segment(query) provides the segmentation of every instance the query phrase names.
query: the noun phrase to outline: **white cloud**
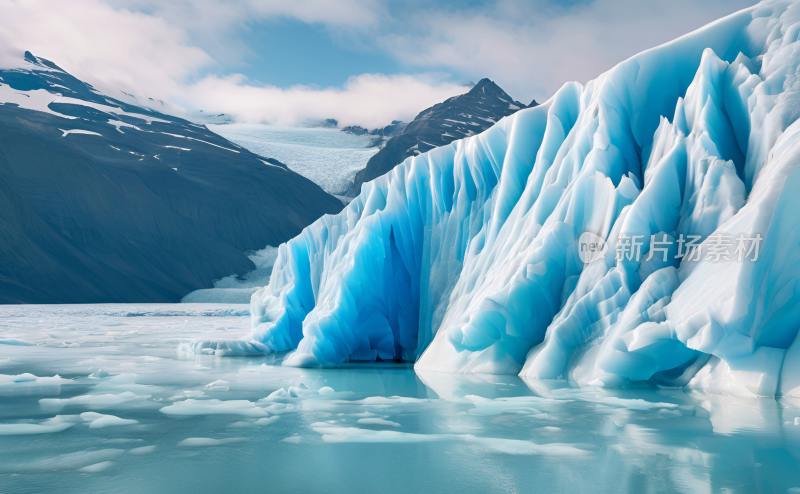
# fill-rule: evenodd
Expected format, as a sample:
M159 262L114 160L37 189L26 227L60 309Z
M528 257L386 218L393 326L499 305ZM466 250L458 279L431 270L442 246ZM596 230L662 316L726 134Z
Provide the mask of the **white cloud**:
M437 71L450 73L456 78L492 78L515 98L527 102L534 97L541 101L568 80L585 82L639 51L670 40L751 3L747 0L599 0L562 7L544 0L501 0L484 5L465 7L460 4L391 4L376 0L313 0L269 1L179 0L168 2L153 0L0 0L0 65L20 59L23 49L54 61L70 73L117 97L119 90L181 104L185 108L238 115L243 121L267 121L288 124L334 117L344 124L383 125L396 118L408 120L425 107L465 90L463 86L447 82L446 75L354 75L341 89L298 86L283 89L264 85L229 72L230 68L253 54L253 47L246 46L241 35L255 23L277 17L324 25L334 41L381 51L405 64L409 72Z
M118 95L120 90L145 95L167 96L181 92L182 82L203 67L213 64L213 60L202 50L189 44L184 33L160 18L125 10L117 10L98 0L53 1L41 0L0 0L0 46L5 47L0 57L0 64L6 65L21 60L22 51L26 50L53 61L76 77L96 84L113 95Z
M186 88L187 107L192 102L202 102L202 106L207 112L236 114L240 121L262 121L290 125L336 117L341 125L360 125L372 128L386 125L393 119L409 121L421 110L452 96L467 91L467 87L445 82L430 75L404 75L363 74L349 78L342 88L326 88L322 89L306 86L295 86L284 89L271 86L253 86L240 76L221 77L210 76Z
M444 82L437 76L364 74L352 77L342 88L321 88L298 86L283 89L252 82L240 75L202 76L201 71L217 63L206 52L190 43L186 28L168 20L183 19L182 23L196 29L206 26L210 36L232 29L252 16L283 16L340 26L366 28L377 24L377 6L372 0L265 2L226 3L220 1L160 3L138 0L125 2L133 11L96 0L80 0L72 2L37 0L26 1L0 0L0 18L14 21L0 23L0 66L19 65L24 49L53 61L80 79L90 82L111 96L122 97L120 90L140 96L169 100L189 110L235 114L243 121L266 121L288 125L336 117L343 125L358 124L377 127L397 118L409 120L421 109L466 90L463 86Z
M503 0L486 7L463 10L434 9L413 14L406 22L397 25L403 29L383 35L379 41L393 56L410 65L446 68L474 78L491 77L517 99L528 100L535 96L540 99L554 93L563 83L574 80L584 83L639 52L681 36L712 21L755 3L751 0L600 0L585 4L580 3L567 8L561 8L545 1L523 2Z

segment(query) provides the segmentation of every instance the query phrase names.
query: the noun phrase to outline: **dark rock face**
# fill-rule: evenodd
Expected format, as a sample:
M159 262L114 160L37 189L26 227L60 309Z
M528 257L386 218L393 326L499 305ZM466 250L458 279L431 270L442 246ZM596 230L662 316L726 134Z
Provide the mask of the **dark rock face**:
M0 71L0 130L0 303L174 302L191 291L212 286L212 281L233 273L245 273L255 267L243 252L278 244L293 237L322 214L339 212L343 203L275 160L264 160L201 126L103 95L50 62L27 53L25 69ZM38 110L29 108L27 102L42 96L53 100Z
M399 134L407 127L408 123L397 120L393 120L390 125L382 128L372 130L369 134L382 137L390 137Z
M342 131L351 133L355 135L364 135L369 133L369 131L365 128L357 125L355 126L347 126L342 129Z
M503 117L510 115L527 106L522 103L515 101L491 80L484 78L467 93L449 99L423 111L397 134L388 140L384 148L371 158L366 168L356 174L354 186L347 194L354 197L360 193L361 185L387 173L407 158L484 131ZM535 99L531 106L536 106Z

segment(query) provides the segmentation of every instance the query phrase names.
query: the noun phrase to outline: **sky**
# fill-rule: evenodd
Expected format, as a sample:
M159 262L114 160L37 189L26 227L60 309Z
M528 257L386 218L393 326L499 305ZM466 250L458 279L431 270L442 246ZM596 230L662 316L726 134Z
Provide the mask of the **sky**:
M425 0L168 0L0 0L0 68L17 65L25 49L56 63L69 72L118 98L121 91L164 101L168 111L234 114L237 121L300 126L333 117L342 125L383 126L395 119L408 121L425 108L469 89L469 84L488 76L519 102L544 101L567 81L587 82L626 58L692 31L712 21L754 4L753 0Z

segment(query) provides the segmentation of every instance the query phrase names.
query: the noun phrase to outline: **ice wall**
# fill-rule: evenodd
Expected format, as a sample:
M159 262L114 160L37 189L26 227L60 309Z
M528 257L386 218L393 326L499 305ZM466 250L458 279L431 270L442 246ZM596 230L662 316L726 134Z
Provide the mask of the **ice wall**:
M524 378L567 379L580 385L625 386L646 382L743 395L800 394L797 333L800 322L800 193L800 136L797 118L800 111L800 4L773 0L734 14L681 38L631 58L584 86L568 83L546 103L504 119L483 133L407 160L390 173L364 186L361 193L340 215L324 217L280 248L270 284L254 294L251 307L253 333L239 342L202 342L223 352L280 351L298 348L285 362L293 366L334 366L349 360L417 359L416 369L455 373L520 373ZM588 264L580 250L587 231L606 243L606 249ZM749 257L735 250L737 238L751 239ZM700 245L698 261L685 246L686 238ZM633 238L641 238L637 256L625 252Z

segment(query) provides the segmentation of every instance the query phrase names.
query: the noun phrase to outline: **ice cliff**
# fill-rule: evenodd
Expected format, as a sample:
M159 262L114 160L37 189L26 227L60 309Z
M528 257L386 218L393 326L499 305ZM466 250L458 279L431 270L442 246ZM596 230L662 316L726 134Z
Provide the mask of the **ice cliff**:
M349 360L416 359L416 369L454 373L518 373L525 378L566 379L582 386L628 386L643 382L738 395L800 395L800 280L800 3L773 0L726 17L695 32L630 58L586 85L567 83L548 102L505 118L485 132L410 158L386 175L364 185L360 195L338 215L323 217L281 247L269 285L252 295L253 333L239 342L203 342L224 352L297 350L284 363L301 366L334 366ZM599 237L597 258L584 263L585 233Z

